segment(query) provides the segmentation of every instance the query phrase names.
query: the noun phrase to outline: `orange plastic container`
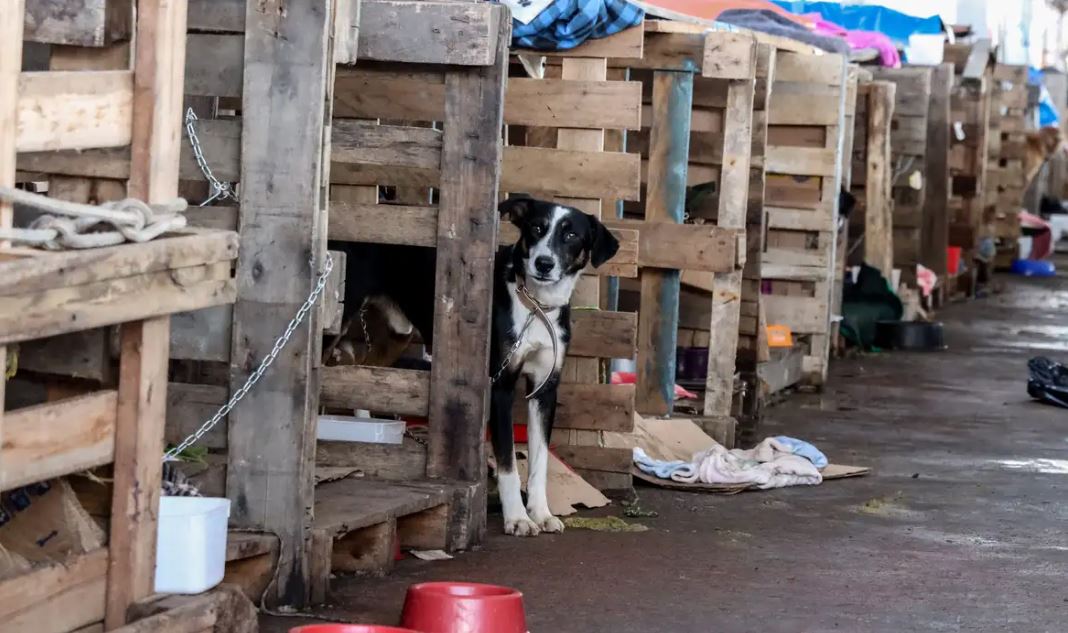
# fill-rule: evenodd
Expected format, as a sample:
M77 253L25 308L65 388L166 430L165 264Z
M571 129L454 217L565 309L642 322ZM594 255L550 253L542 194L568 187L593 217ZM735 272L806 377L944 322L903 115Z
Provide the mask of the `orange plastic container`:
M767 325L766 329L769 348L793 348L792 332L789 327L782 325Z
M962 248L957 246L947 246L947 274L954 275L958 274L960 266L962 252Z
M401 625L425 633L527 633L522 593L510 588L484 584L449 582L432 582L414 585L409 588L404 605Z

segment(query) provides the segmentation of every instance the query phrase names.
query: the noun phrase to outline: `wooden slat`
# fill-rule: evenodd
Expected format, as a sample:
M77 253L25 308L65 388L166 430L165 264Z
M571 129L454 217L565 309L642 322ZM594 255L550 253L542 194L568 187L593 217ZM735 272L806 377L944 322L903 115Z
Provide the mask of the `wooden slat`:
M648 222L610 220L604 222L609 228L638 230L639 237L638 266L645 268L657 268L714 272L728 272L736 269L739 265L738 240L740 231L723 229L712 225L679 224L660 222Z
M556 445L552 451L572 469L592 470L610 472L629 473L633 460L633 450L624 448L613 448L594 446Z
M243 95L243 123L240 232L244 254L237 267L238 301L235 305L230 373L232 390L240 386L270 349L271 343L309 294L326 256L326 242L322 237L327 201L325 197L329 139L329 107L332 100L334 23L330 11L321 3L294 3L281 0L262 0L246 4L245 25ZM313 310L257 390L257 397L230 413L226 483L228 497L235 500L230 519L232 526L263 528L280 536L279 566L265 602L304 605L309 581L305 548L309 533L305 515L313 492L313 460L317 411L319 351L316 342L320 327L318 311Z
M374 185L405 184L414 183L437 186L440 176L442 149L442 131L429 128L383 125L355 120L339 120L332 123L331 158L333 167L344 165L346 184Z
M188 95L240 98L242 94L244 68L243 64L244 48L244 37L239 34L191 34L187 38L187 50L198 52L187 56L185 68L185 80L184 93Z
M445 109L436 254L434 340L429 409L430 439L427 467L427 476L451 478L469 482L483 482L487 468L484 443L488 410L490 338L494 256L497 250L498 204L503 121L503 104L508 61L507 52L511 24L506 9L493 4L477 6L493 10L491 22L497 29L488 66L449 73L445 81Z
M634 421L634 401L635 389L634 385L612 385L573 383L564 383L559 386L557 416L554 428L580 430L622 432L632 432ZM519 397L513 410L515 423L525 425L527 418L527 407L524 399Z
M531 54L556 57L603 58L630 59L639 59L643 57L644 33L643 24L633 27L604 38L590 39L579 46L569 50L561 51L530 51ZM517 52L525 52L521 50Z
M358 60L368 60L482 66L493 64L496 60L496 55L500 15L491 5L478 3L430 2L395 0L365 0L361 2L360 31L358 46Z
M508 192L527 192L552 196L581 197L608 199L637 200L640 195L640 159L639 155L616 152L592 152L530 147L510 147L504 147L503 162L501 169L501 190Z
M429 404L430 372L359 366L338 366L322 368L320 400L323 406L358 409L400 415L426 417Z
M18 151L35 151L119 147L130 143L133 99L133 74L129 71L22 72L18 84L18 110L16 146Z
M774 295L764 295L764 301L766 306L769 322L787 326L796 334L823 334L829 331L828 313L828 306L826 298L810 298Z
M234 260L237 255L237 236L232 233L190 233L189 235L167 238L147 243L80 251L70 251L51 254L47 257L36 258L7 263L0 281L0 297L82 285L119 278Z
M0 310L0 343L18 342L122 323L135 320L206 308L231 302L234 296L234 284L229 271L229 262L219 264L170 270L130 277L126 277L6 299Z
M513 78L508 81L505 105L504 118L506 124L554 127L601 129L639 129L641 122L641 83L632 81L581 81L546 79Z
M437 207L427 207L404 205L355 203L334 201L331 205L328 234L330 240L335 240L431 247L437 246Z
M775 87L775 98L771 99L768 115L770 125L804 125L809 126L836 125L838 120L837 115L840 93L830 90L816 94L790 94L785 90L786 86L781 84Z
M127 0L29 0L25 3L24 36L25 41L52 44L85 47L101 47L113 42L129 38L131 31L131 3ZM13 43L21 40L4 40Z
M203 31L210 32L219 32L240 33L244 31L245 21L245 0L188 0L188 31L193 32Z
M755 66L756 42L753 36L747 33L712 32L707 34L704 41L703 62L700 73L703 77L730 80L752 80Z
M953 67L949 64L943 64L934 68L931 83L931 99L929 104L927 145L925 159L925 206L924 210L921 253L922 265L934 271L941 279L947 276L947 252L949 225L950 170L948 164L951 139L950 101L953 79Z
M63 563L52 564L0 581L0 618L4 623L5 631L32 631L36 633L67 633L103 620L105 611L106 580L109 556L106 547L74 556Z
M571 356L593 358L633 358L636 345L638 317L636 313L589 310L573 310L571 316L571 327L572 339L567 352Z
M51 403L29 407L8 413L6 417L3 449L0 453L0 490L5 490L110 463L114 457L117 396L116 391L110 390Z
M161 452L163 448L167 398L166 392L169 355L169 318L165 317L125 324L120 329L120 369L114 435L114 490L112 502L109 541L110 556L105 624L110 629L125 624L129 605L154 593L158 514L149 510L159 507L162 472ZM140 15L142 21L153 18L150 13Z
M444 116L444 71L439 67L413 65L368 64L353 68L339 68L336 77L334 111L335 121L341 117L376 119L380 118L419 121L441 121Z
M833 149L826 149L772 146L768 148L765 160L765 168L770 173L809 176L834 176L838 165L838 153Z
M844 81L843 66L845 62L842 56L833 54L815 56L783 51L777 55L775 74L775 82L790 82L822 84L836 86L842 86Z

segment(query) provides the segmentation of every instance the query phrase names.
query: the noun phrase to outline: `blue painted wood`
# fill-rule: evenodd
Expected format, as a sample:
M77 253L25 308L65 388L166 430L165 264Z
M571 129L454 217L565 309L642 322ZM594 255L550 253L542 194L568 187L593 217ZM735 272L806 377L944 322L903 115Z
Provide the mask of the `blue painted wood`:
M646 213L646 221L682 223L684 216L694 78L691 72L655 71L653 78L653 119L650 132ZM677 328L679 314L680 272L676 270L642 269L639 323L638 381L635 405L640 413L651 415L670 415L673 408L676 364Z

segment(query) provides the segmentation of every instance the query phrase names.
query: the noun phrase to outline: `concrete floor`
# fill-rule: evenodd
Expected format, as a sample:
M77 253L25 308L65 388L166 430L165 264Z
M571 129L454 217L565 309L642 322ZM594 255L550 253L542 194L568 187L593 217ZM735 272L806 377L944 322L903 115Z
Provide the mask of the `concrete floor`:
M1025 392L1026 360L1038 352L1068 360L1068 280L1010 279L1004 294L944 309L949 351L932 354L873 355L834 363L830 387L823 396L797 397L772 410L764 432L788 434L814 441L836 462L874 467L873 476L804 488L723 497L640 489L642 507L659 511L659 519L642 519L652 530L635 534L608 534L575 530L525 541L500 535L500 516L491 517L491 536L483 549L446 562L406 561L387 579L341 579L335 583L334 607L321 612L348 621L396 623L408 584L444 578L505 584L523 590L532 632L684 633L743 632L781 633L948 631L1062 632L1068 630L1068 502L1068 412L1031 402ZM282 631L300 620L264 618L266 631Z

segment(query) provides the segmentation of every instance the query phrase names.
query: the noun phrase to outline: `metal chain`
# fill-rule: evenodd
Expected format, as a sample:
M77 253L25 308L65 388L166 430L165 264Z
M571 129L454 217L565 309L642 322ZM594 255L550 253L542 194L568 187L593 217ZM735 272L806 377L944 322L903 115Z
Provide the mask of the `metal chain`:
M164 456L164 461L169 461L197 442L214 427L248 394L251 389L262 377L302 323L323 292L334 265L333 258L327 253L324 268L309 296L289 323L283 333L275 342L273 348L242 386L237 390L226 404L222 407L194 433L177 446L167 451Z
M186 131L198 166L212 188L212 195L198 206L203 207L216 200L224 200L229 198L239 203L238 196L231 183L224 183L216 178L205 158L201 144L194 125L199 119L193 109L189 108L186 113L185 122Z

